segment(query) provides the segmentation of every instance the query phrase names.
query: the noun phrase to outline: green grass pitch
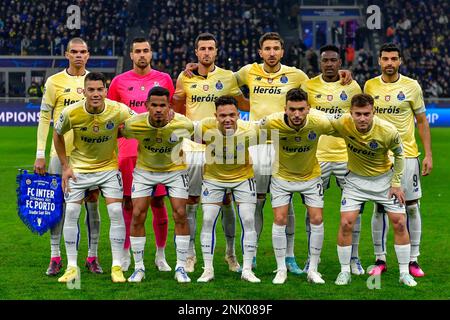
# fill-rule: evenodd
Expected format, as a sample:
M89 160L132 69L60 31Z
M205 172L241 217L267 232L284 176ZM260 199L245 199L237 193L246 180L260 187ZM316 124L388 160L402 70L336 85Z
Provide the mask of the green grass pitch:
M434 160L434 169L431 176L422 178L423 198L421 207L423 227L420 262L427 276L418 280L418 286L414 288L403 287L398 282L398 268L393 246L392 227L389 232L388 245L388 272L382 275L380 290L369 290L366 283L368 276L353 276L351 285L346 287L335 286L334 281L340 269L336 249L339 214L339 191L334 183L325 195L324 223L325 227L325 236L319 269L327 283L323 285L313 285L308 283L305 276L288 275L286 285L278 286L272 285L276 264L271 242L271 227L273 219L270 202L266 203L264 229L259 246L256 275L263 281L259 284L252 284L240 280L239 274L229 272L224 261L225 241L221 226L217 227L217 244L215 254L215 279L212 283L200 284L195 282L202 272L202 260L198 234L201 229L201 211L198 215L198 230L196 247L198 262L190 284L178 284L173 278L173 272L159 274L153 264L155 246L150 217L146 223L148 237L145 255L147 271L145 281L139 284L113 284L110 279L111 254L108 235L109 223L103 198L101 204L102 223L99 256L105 273L101 275L90 274L82 265L87 253L86 228L84 224L84 211L81 215L81 241L78 261L82 271L80 290L69 290L65 285L58 283L56 277L49 277L44 274L49 260L49 233L39 236L30 232L19 219L16 209L15 178L19 168L31 169L34 161L36 134L36 127L0 127L0 133L3 138L0 148L0 214L0 299L124 299L209 299L213 300L230 299L266 299L270 300L289 299L374 299L450 299L449 267L450 235L450 224L447 219L450 206L450 172L446 155L450 130L442 128L432 129ZM366 207L363 217L360 248L360 256L364 267L368 267L374 260L371 240L370 223L372 208L371 204ZM297 217L295 251L298 263L303 266L307 253L304 219L304 209L296 195L295 204ZM166 251L167 260L171 266L175 266L175 253L173 239L173 222L169 217L169 238ZM240 227L237 227L236 245L239 261L242 262L240 243ZM66 264L64 245L62 243L63 260Z

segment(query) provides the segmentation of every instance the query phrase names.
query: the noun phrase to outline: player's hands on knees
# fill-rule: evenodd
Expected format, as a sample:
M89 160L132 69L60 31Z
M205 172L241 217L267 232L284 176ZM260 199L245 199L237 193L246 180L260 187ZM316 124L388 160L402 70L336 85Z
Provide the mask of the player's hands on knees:
M189 63L187 64L186 65L184 72L183 70L184 75L188 77L188 78L192 78L194 75L193 71L194 71L198 69L198 63Z
M352 81L353 80L351 71L349 70L339 70L340 82L343 85L349 85Z
M403 189L400 187L391 187L389 191L388 198L390 199L393 197L395 197L400 204L405 205L405 195Z
M77 180L71 167L69 166L65 167L64 166L62 173L62 188L63 192L70 192L69 183L68 183L70 178L71 179L76 182Z
M45 170L46 163L45 158L36 158L34 165L34 172L40 175L44 175L46 172L46 168Z
M432 170L433 165L432 161L432 157L430 156L425 156L422 163L422 176L426 176L430 174Z

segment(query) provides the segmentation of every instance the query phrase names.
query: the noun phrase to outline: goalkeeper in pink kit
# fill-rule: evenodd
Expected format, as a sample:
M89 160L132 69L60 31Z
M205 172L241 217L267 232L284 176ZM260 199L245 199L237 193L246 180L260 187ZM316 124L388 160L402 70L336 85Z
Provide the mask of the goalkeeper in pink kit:
M124 103L137 113L141 113L146 112L145 102L150 89L156 86L160 86L169 89L171 99L174 92L174 87L171 77L166 73L160 72L151 68L151 63L152 53L149 41L143 38L137 38L132 41L130 52L130 56L133 63L133 69L116 76L111 83L108 92L108 98L114 100ZM123 213L126 226L126 238L124 246L124 252L122 260L122 270L127 271L131 261L130 252L130 227L133 209L131 198L132 175L136 164L138 142L134 139L130 139L120 138L118 142L119 157L119 168L122 174L124 194ZM166 194L165 186L159 184L155 190L151 206L153 217L153 227L155 234L157 250L155 260L155 264L159 271L171 271L171 267L167 263L165 257L165 251L168 229L168 220L167 211L163 199Z

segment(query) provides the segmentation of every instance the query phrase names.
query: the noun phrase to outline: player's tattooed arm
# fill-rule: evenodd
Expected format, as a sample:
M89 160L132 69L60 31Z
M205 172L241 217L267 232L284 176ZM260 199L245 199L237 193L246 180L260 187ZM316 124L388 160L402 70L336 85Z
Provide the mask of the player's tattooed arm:
M431 136L429 124L426 116L425 112L414 115L417 121L418 131L424 148L425 154L422 164L422 177L430 174L432 170L433 166L432 155L431 140Z
M190 62L192 63L187 63L184 72L183 70L184 75L188 77L188 78L192 78L194 75L194 71L198 69L198 63L196 63Z
M249 99L245 98L245 97L242 93L241 95L235 96L236 101L237 99L238 105L238 109L244 111L250 111L250 104Z
M186 94L184 90L182 80L180 76L177 80L175 92L172 99L172 105L173 111L185 115L186 113L186 108L185 104L186 100Z
M353 81L352 74L350 70L339 70L339 74L342 86L343 85L348 85Z

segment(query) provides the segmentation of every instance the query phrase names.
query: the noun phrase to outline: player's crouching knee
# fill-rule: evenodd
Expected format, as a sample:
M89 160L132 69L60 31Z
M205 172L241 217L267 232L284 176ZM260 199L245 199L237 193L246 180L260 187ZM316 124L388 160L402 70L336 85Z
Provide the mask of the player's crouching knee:
M407 228L406 227L406 220L404 215L403 214L399 214L395 216L394 216L391 221L395 232L398 233L402 233L406 232Z
M355 222L351 220L346 218L341 218L341 222L340 225L341 229L344 234L351 233L353 228L354 223Z

